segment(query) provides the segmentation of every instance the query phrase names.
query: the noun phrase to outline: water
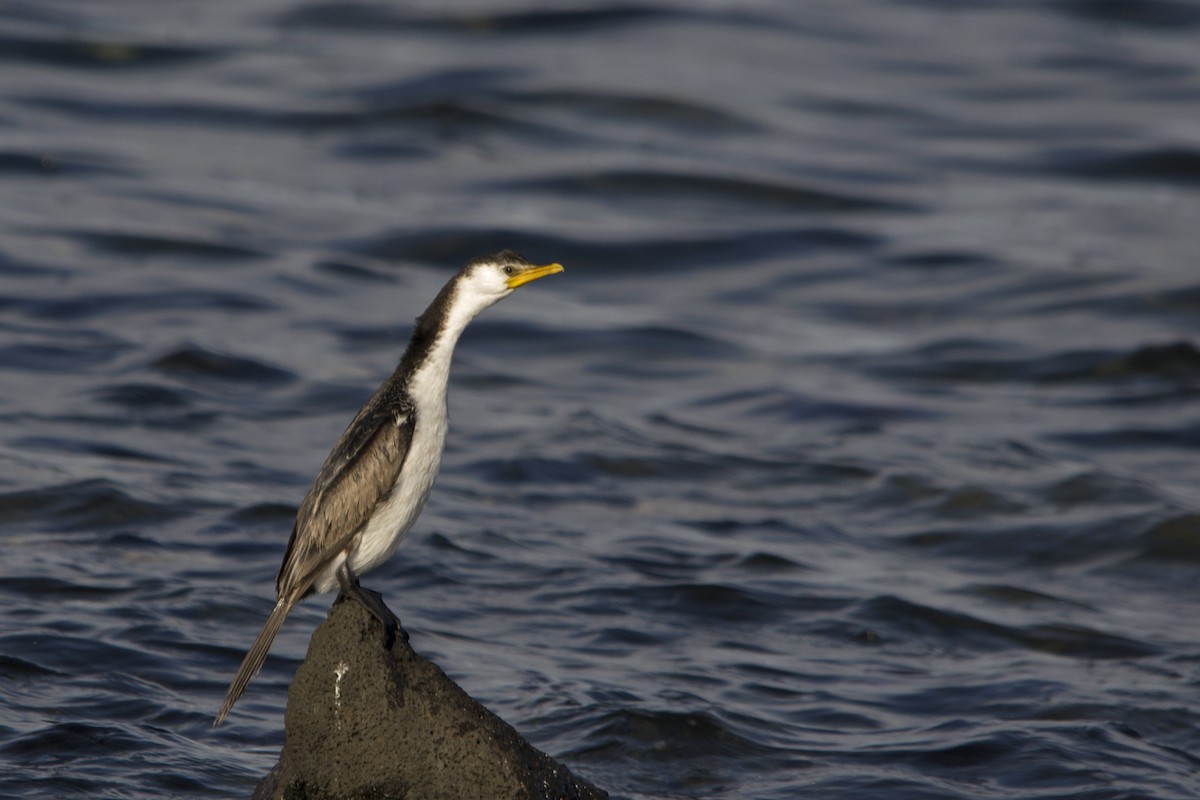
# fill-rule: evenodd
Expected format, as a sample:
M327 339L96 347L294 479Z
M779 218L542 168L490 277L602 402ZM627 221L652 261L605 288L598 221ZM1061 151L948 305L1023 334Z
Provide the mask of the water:
M1200 795L1200 349L1200 239L1200 4L1178 0L1084 0L1049 3L891 2L348 4L275 0L105 4L38 0L0 7L0 795L24 798L247 796L278 754L287 685L329 598L300 606L226 726L209 727L227 683L266 614L295 507L345 423L399 358L412 321L462 260L506 245L568 269L491 309L465 333L453 372L449 451L428 509L393 561L368 577L403 618L416 646L539 746L620 798L1190 798Z

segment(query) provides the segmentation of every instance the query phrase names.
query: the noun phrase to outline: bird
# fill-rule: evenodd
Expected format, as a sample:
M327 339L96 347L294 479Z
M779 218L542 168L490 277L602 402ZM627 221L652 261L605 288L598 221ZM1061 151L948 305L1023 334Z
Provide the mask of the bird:
M394 372L382 383L349 424L325 460L315 480L300 504L276 583L276 603L232 681L213 724L220 725L260 669L281 626L295 604L307 596L339 589L342 595L357 600L386 625L398 622L375 592L360 587L358 577L383 563L392 555L425 506L440 466L447 428L446 395L453 352L462 332L477 315L529 282L564 271L559 263L536 265L510 249L470 260L449 280L417 320L409 342Z

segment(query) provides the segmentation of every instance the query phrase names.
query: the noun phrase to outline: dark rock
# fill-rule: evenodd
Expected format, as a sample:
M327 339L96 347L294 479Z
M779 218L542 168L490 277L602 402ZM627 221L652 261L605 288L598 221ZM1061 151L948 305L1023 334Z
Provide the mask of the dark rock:
M514 729L472 699L434 664L416 654L401 636L387 637L381 624L356 602L339 602L312 637L308 654L292 682L285 719L286 741L278 763L257 788L253 799L330 800L401 798L405 800L492 798L539 800L553 798L608 798L606 793L581 780L523 739Z

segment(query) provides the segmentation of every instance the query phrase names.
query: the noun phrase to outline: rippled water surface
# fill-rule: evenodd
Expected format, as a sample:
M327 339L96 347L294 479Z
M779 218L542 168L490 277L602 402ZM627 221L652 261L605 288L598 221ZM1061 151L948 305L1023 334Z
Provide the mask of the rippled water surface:
M416 646L539 746L620 798L1193 798L1200 795L1200 35L1200 3L1184 0L538 3L409 3L270 0L157 3L18 1L0 4L0 792L21 798L247 796L278 755L287 685L330 598L309 600L292 615L265 668L224 727L210 727L224 688L267 612L295 508L344 424L398 360L414 318L463 259L507 246L567 268L486 312L461 340L452 379L450 438L442 475L423 518L393 561L367 577L404 619Z

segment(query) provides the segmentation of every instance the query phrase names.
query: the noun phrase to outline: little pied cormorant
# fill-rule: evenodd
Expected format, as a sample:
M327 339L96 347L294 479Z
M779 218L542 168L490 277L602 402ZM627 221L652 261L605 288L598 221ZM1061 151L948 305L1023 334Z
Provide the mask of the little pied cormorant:
M272 642L292 607L305 596L338 590L358 600L381 619L388 613L376 593L360 588L356 578L384 562L392 554L424 508L440 464L447 427L446 399L449 370L455 345L470 320L524 284L563 270L558 263L536 266L514 252L508 250L471 260L452 278L418 319L408 347L393 374L383 383L353 419L325 461L315 481L301 503L276 583L277 603L238 669L213 725L220 724L262 666Z

